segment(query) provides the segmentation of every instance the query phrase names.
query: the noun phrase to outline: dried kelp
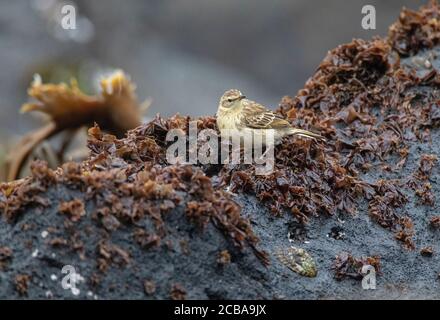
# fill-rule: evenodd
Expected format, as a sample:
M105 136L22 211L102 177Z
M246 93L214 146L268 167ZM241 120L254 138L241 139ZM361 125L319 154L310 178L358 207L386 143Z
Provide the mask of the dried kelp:
M435 202L435 196L432 191L432 187L429 181L432 171L438 160L436 155L431 155L425 154L420 157L419 166L417 170L411 177L408 182L408 184L415 192L416 196L418 196L423 204L433 206Z
M231 262L231 256L228 250L221 250L218 255L217 262L219 266L224 267L230 264Z
M177 284L173 284L171 290L170 294L170 298L173 300L186 300L187 291L186 293L186 291L181 284L175 283Z
M420 254L423 256L427 257L431 257L432 256L434 252L432 246L427 246L429 247L424 247L420 250Z
M431 218L429 223L432 228L436 229L440 229L440 216L435 216Z
M62 147L64 150L78 128L89 126L96 122L105 130L119 136L123 136L127 130L134 128L141 124L141 109L135 93L135 86L122 71L118 71L101 80L101 94L94 96L88 96L80 90L74 79L70 86L63 84L43 84L41 79L37 74L28 91L29 96L38 101L23 104L21 112L38 111L48 115L50 121L41 128L26 135L19 144L17 148L12 149L7 159L8 167L8 182L16 179L26 158L38 144L58 133L64 131L69 132Z
M408 201L400 189L398 181L391 181L379 180L376 185L376 191L377 193L369 203L369 213L371 217L383 227L392 230L396 232L396 239L403 242L405 247L413 250L414 246L412 239L413 233L413 225L411 219L408 217L399 215L396 210L401 207Z
M29 285L30 279L31 281L31 276L26 274L20 274L15 277L15 287L17 292L22 296L26 296L28 291Z
M84 202L79 199L74 199L74 200L67 202L62 202L59 206L59 211L61 214L65 214L69 216L72 221L77 221L86 214L84 203Z
M130 256L129 252L118 246L108 242L108 241L103 240L97 245L97 249L100 257L97 262L99 270L103 272L107 270L109 266L113 263L120 266L124 266L130 264Z

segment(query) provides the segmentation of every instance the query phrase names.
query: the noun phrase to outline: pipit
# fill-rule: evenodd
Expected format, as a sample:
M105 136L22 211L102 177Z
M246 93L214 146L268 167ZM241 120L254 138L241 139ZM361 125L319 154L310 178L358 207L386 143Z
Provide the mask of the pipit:
M237 130L242 137L248 135L255 137L255 135L261 135L261 140L264 146L267 129L273 129L274 139L274 144L279 144L285 136L294 135L321 140L325 139L321 135L305 130L292 127L288 121L282 118L269 109L258 103L247 99L238 89L232 89L225 92L221 98L217 113L217 124L220 131L227 129Z

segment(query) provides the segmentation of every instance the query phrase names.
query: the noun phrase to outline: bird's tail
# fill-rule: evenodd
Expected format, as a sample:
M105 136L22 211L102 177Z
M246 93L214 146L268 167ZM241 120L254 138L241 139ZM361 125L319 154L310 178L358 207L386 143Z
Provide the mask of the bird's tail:
M315 133L305 130L294 128L293 127L290 131L291 136L292 135L295 135L303 137L310 138L317 140L325 140L325 138L319 134Z

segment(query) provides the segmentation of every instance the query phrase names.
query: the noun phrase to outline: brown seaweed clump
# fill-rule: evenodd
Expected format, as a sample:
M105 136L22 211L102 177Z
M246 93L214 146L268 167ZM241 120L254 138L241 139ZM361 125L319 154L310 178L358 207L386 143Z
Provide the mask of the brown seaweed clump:
M92 152L89 160L81 164L67 163L55 171L48 168L45 162L35 162L32 166L32 176L13 184L0 184L0 209L9 221L13 221L29 205L48 206L50 201L43 196L50 187L57 185L84 192L84 199L94 200L96 210L86 216L83 202L77 199L59 204L59 211L70 221L67 226L87 217L97 220L107 232L117 229L121 223L134 226L133 238L142 248L148 249L160 244L170 231L162 216L178 206L183 206L186 220L203 230L209 223L217 228L240 250L250 247L264 264L268 263L267 255L257 248L258 239L253 232L248 220L241 217L240 207L227 196L223 191L214 189L211 180L200 169L190 166L163 166L156 163L163 151L152 138L139 129L130 132L127 138L119 140L114 136L102 134L96 125L90 132L89 148ZM96 247L99 254L98 269L104 272L110 264L125 265L129 264L129 253L111 244L106 238ZM144 220L149 220L154 227L149 229L134 228L136 224ZM81 251L80 239L70 239L70 245ZM55 244L65 245L64 240Z
M367 265L369 265L375 268L376 272L380 274L380 257L376 256L368 257L357 258L348 253L340 253L336 258L332 267L335 273L335 278L338 280L342 280L346 278L349 278L357 280L362 280L364 274L362 274L362 268Z
M429 223L432 228L436 229L440 229L440 216L435 216L431 218Z
M15 277L15 287L17 292L22 296L26 296L28 291L29 283L31 279L31 276L26 274L20 274Z
M77 221L86 214L84 203L84 202L79 199L74 199L74 200L67 202L62 202L59 206L59 211L61 214L65 214L69 216L72 221L75 222Z
M431 176L433 169L437 162L437 156L433 154L423 154L420 158L418 168L410 178L408 182L408 186L414 190L416 195L421 201L421 203L425 205L434 206L435 202L435 196L432 190L432 186L429 180Z
M173 300L186 300L186 297L187 293L185 289L180 284L176 283L177 284L173 284L171 290L170 294L170 298Z
M222 267L229 265L231 262L231 256L228 250L223 250L219 252L217 260L218 265Z
M423 256L427 257L431 257L432 256L434 252L432 246L427 246L429 247L424 247L420 250L420 254Z
M440 16L436 0L433 0L429 5L422 7L420 11L415 11L404 8L400 14L398 21L390 27L388 36L390 45L402 56L414 55L423 49L429 49L440 43L440 24L439 22Z

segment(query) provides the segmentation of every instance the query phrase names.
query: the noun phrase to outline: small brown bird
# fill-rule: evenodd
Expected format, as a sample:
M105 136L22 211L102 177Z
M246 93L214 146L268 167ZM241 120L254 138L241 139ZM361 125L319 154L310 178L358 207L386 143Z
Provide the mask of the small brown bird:
M247 99L238 89L232 89L225 92L221 98L217 113L217 124L220 131L227 129L234 129L239 131L241 135L245 135L250 134L254 136L258 134L263 136L263 144L265 144L265 130L270 129L274 129L274 140L275 144L279 144L285 136L294 135L315 139L325 139L321 135L308 131L292 127L290 123L262 105Z

